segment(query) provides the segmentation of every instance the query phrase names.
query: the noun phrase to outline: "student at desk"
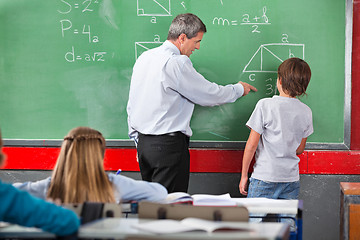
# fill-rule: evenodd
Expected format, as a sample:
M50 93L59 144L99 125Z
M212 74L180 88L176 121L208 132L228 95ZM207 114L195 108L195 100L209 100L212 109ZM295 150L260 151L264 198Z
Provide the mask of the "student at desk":
M313 133L312 114L311 109L295 97L305 94L311 76L311 72L310 68L306 62L298 58L291 58L286 60L279 66L278 71L277 87L281 95L270 98L261 99L257 104L255 109L246 125L251 129L251 131L244 152L241 179L239 186L240 193L249 197L262 197L274 199L298 199L300 186L299 179L299 168L298 164L300 159L297 155L301 154L304 150L306 142L308 136ZM250 179L249 189L247 193L246 188L248 181L248 170L254 154L256 150L254 170Z
M137 181L121 175L110 174L106 174L103 165L105 150L105 140L99 131L86 127L78 127L71 130L64 139L56 165L51 177L36 182L14 183L14 186L21 190L25 190L33 195L44 199L49 198L56 199L60 199L62 203L82 203L86 201L99 202L119 202L148 200L149 201L161 201L165 199L167 195L167 191L161 184L142 181Z
M61 207L45 201L41 199L36 198L25 192L20 191L9 184L5 184L0 181L0 221L3 221L29 227L37 227L60 236L73 234L77 231L80 225L80 221L76 214L70 210ZM6 156L2 153L2 143L1 132L0 134L0 166L2 166Z

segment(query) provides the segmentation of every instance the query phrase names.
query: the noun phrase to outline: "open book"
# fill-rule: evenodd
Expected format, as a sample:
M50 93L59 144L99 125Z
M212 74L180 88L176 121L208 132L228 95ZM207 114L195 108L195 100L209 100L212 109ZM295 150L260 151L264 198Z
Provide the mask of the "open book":
M159 234L166 234L183 232L192 231L205 231L209 233L216 231L226 231L230 230L235 231L235 230L240 231L250 231L250 229L244 227L240 227L236 222L225 222L213 221L205 220L197 218L186 218L180 221L176 220L166 219L140 223L135 224L133 227L143 231Z
M165 203L183 203L190 204L198 206L237 206L237 205L236 201L233 201L229 193L221 195L199 194L189 195L188 193L182 192L169 193L165 201Z

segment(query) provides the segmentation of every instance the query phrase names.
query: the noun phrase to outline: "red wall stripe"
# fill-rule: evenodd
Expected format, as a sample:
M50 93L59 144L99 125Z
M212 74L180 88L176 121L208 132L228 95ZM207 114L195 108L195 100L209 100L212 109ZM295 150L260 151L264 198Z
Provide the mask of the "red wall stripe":
M5 161L4 169L14 169L35 170L52 170L55 165L60 148L45 148L23 147L3 147L3 151L7 156L6 163Z
M351 122L351 146L350 146L352 150L360 150L360 93L359 95L360 89L360 0L354 0L353 7L353 25L352 58L352 99Z
M360 174L360 151L316 151L308 153L308 174Z
M120 169L124 171L139 171L139 166L136 157L137 153L136 149L107 149L105 155L104 166L106 170L112 171L116 171Z
M305 151L300 157L300 174L360 174L360 151ZM191 161L190 172L212 172L235 173L240 173L242 161L243 151L238 150L194 149L190 149ZM59 148L41 148L19 147L4 147L3 151L7 154L8 158L4 169L27 170L52 170L56 162L57 157L59 153ZM106 150L104 164L105 170L114 171L121 169L124 171L140 171L136 159L136 149L118 149L110 148Z

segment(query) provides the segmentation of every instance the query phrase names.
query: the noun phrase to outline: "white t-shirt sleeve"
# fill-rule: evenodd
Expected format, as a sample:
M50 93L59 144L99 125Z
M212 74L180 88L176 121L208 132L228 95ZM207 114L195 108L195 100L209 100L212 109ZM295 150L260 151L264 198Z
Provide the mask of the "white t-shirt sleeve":
M312 112L310 108L309 109L308 113L307 111L308 119L307 117L308 121L308 126L304 132L304 134L303 138L307 138L308 137L314 132L313 125L312 116Z
M249 119L246 124L247 127L255 131L261 135L264 131L264 118L263 114L261 101L259 101L256 105L256 106Z

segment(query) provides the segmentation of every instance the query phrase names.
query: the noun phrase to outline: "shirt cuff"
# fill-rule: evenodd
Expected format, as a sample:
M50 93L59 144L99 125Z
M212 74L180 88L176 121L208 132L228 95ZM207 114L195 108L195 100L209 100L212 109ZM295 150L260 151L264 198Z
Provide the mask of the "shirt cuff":
M238 83L239 84L235 84L234 87L236 91L238 97L239 97L243 96L244 92L244 88L242 84Z

